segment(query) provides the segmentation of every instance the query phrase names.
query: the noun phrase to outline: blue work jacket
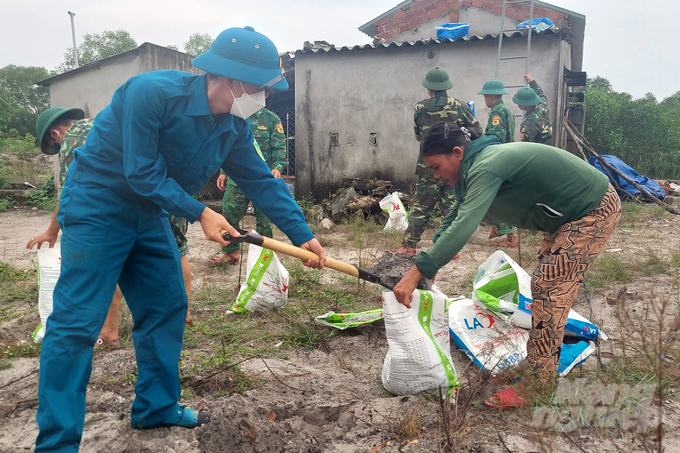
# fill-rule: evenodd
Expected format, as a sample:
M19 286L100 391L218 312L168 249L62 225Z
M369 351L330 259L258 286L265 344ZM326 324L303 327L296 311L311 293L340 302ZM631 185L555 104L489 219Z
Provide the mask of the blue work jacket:
M171 214L195 221L206 207L192 197L220 167L235 181L247 197L298 246L314 237L307 225L302 213L282 180L274 178L263 159L255 149L253 136L247 121L230 114L223 114L213 117L209 110L206 88L206 77L179 71L164 70L149 72L133 77L116 90L110 104L97 115L85 145L74 151L75 163L69 169L68 177L74 177L74 182L103 185L133 202L141 198L149 199Z

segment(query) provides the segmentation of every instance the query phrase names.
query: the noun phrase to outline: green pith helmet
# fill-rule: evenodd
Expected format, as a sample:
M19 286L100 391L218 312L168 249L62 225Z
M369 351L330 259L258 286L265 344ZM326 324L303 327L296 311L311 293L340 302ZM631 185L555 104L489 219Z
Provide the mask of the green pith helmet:
M494 79L488 81L484 84L482 90L477 94L486 95L500 95L509 94L504 85L502 81Z
M84 119L85 115L84 110L77 108L66 109L58 107L50 107L43 112L38 118L36 122L36 128L38 136L40 140L40 148L43 153L49 155L56 154L58 151L54 148L47 146L45 142L49 130L52 125L59 120L65 117L72 118L76 120Z
M532 88L528 87L524 87L519 90L513 98L513 102L521 106L534 106L540 103L541 99Z
M281 67L279 53L271 40L262 34L257 32L250 25L243 28L232 28L222 31L213 42L209 50L201 54L192 60L192 64L196 67L212 74L221 76L260 87L265 86L274 90L285 90L289 88Z
M421 82L422 86L429 90L436 91L441 91L451 89L453 85L446 70L438 67L435 67L430 69L427 73L425 78Z

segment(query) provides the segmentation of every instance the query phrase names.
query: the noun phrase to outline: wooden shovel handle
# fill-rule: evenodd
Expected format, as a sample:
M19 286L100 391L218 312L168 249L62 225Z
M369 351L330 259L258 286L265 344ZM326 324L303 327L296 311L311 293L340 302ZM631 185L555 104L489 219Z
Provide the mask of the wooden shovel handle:
M288 244L266 237L264 237L262 247L266 248L285 255L301 259L302 260L319 259L318 255L311 251ZM325 267L327 267L354 277L359 277L359 272L356 267L347 263L330 258L326 258Z
M313 252L308 250L275 240L271 238L246 233L240 238L236 238L240 242L248 242L274 251L285 255L300 259L305 261L314 259L318 260L319 256ZM366 277L360 274L359 269L352 265L327 257L324 266L354 277L361 278ZM224 235L228 231L223 229L219 234Z

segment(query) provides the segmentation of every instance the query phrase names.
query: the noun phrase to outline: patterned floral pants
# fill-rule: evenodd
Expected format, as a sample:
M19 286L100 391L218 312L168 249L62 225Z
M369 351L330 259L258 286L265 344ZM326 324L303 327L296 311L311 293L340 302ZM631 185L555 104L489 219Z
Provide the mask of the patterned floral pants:
M555 381L567 318L579 287L585 276L619 222L621 215L621 202L611 184L599 206L578 220L562 225L557 232L544 235L539 254L539 263L532 276L531 284L532 296L532 327L527 345L527 362L532 365L540 383L552 385Z

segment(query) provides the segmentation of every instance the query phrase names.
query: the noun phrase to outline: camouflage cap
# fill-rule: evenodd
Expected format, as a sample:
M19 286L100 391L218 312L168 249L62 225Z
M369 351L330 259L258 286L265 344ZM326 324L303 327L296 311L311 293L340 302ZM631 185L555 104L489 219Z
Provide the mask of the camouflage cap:
M521 106L533 106L539 104L541 101L541 99L532 88L528 87L524 87L519 90L513 98L513 102Z
M483 86L482 90L477 94L486 95L500 95L509 94L504 85L502 81L494 79L486 82Z
M439 67L435 67L430 69L427 73L425 78L421 82L422 86L429 90L436 91L440 91L447 90L453 87L453 85L449 77L448 72L444 69Z

